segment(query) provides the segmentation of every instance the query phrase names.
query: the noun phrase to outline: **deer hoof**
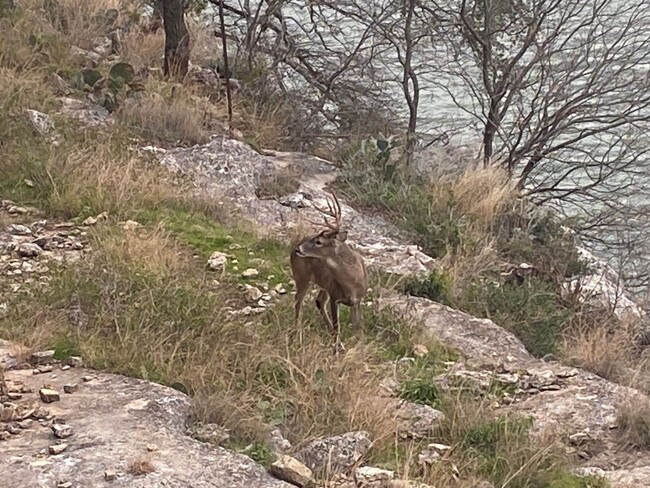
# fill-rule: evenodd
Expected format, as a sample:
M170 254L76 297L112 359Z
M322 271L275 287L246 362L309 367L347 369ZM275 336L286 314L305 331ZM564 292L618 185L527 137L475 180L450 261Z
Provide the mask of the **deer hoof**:
M343 344L338 338L334 345L334 352L335 356L339 356L345 353L345 348Z

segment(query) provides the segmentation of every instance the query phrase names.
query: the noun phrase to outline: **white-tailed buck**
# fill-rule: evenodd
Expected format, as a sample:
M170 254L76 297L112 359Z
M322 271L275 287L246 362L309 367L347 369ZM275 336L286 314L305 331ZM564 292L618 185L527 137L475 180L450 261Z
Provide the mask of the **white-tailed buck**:
M324 215L323 223L326 228L317 234L293 240L290 261L292 272L296 285L295 308L295 320L298 325L301 321L301 308L304 298L313 283L321 288L315 302L326 324L336 336L336 352L342 350L338 312L338 303L351 307L351 322L357 328L363 328L361 304L367 292L368 286L368 276L363 258L346 243L347 232L340 229L341 221L341 209L336 196L332 190L333 202L327 201L328 209L323 209L313 204L314 208ZM326 306L329 299L330 318L327 313ZM333 222L328 220L328 217L334 218Z

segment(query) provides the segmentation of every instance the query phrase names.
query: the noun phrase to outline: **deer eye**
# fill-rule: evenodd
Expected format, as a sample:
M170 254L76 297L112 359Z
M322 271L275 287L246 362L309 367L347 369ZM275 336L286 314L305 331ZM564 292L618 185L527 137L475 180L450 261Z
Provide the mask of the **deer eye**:
M315 245L318 246L322 246L322 240L319 238L318 237L315 241Z

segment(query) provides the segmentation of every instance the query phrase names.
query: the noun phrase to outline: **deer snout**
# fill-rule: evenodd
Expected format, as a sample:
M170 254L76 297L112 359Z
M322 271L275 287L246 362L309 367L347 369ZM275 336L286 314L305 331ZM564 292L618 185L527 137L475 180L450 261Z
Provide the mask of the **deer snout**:
M294 250L295 254L299 257L305 257L305 255L302 251L300 246L298 246L294 248Z

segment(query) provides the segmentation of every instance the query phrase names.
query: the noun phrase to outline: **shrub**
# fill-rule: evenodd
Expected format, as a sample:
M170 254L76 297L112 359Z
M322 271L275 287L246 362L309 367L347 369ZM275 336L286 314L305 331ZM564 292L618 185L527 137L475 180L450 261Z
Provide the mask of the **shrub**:
M533 355L540 357L556 351L561 334L566 327L574 312L561 303L554 284L540 277L530 277L521 285L514 283L502 283L487 278L475 281L457 304L464 310L476 316L488 318L516 335Z
M410 277L403 283L402 288L403 292L413 296L426 298L444 304L449 304L451 301L451 289L452 283L451 278L442 271L438 270L433 270L425 278Z

